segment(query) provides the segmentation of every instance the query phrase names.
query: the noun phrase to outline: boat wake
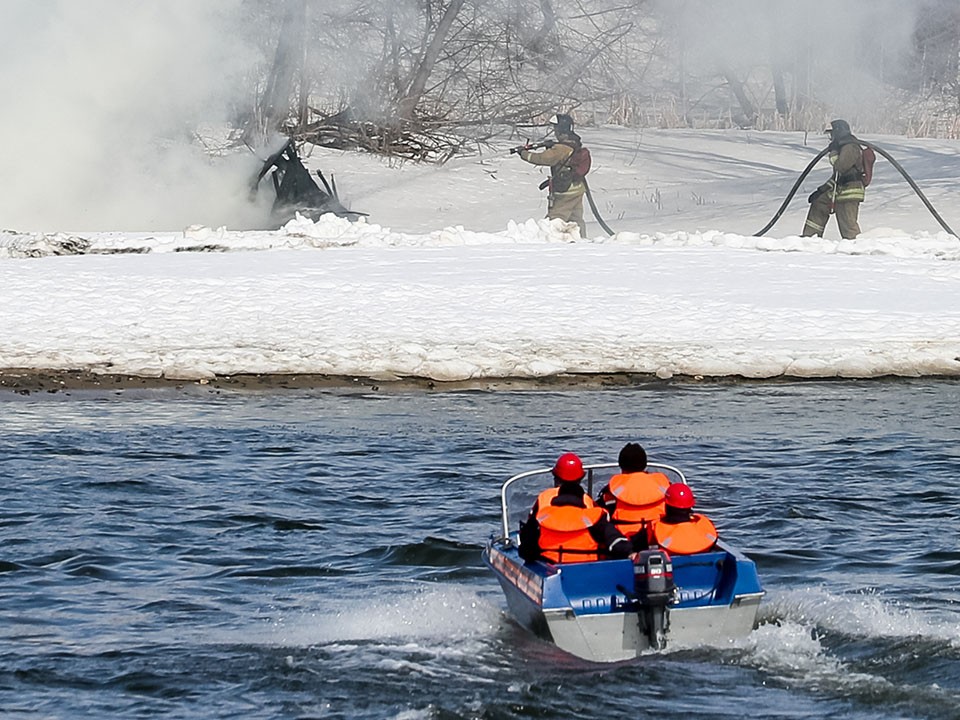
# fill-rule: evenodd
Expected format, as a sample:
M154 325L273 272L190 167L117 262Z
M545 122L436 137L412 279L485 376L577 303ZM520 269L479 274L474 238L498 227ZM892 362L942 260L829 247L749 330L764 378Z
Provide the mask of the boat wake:
M811 632L821 636L838 635L852 639L913 638L946 643L960 650L960 639L957 632L960 615L943 613L938 617L927 612L901 605L873 592L861 592L854 594L836 594L824 588L816 588L774 594L762 605L759 620L761 624L779 624L793 622L808 628Z
M937 683L942 667L954 665L960 657L957 616L934 617L925 611L901 606L873 593L835 594L822 588L775 594L761 608L758 628L739 643L737 664L763 672L773 684L851 699L868 704L890 706L909 712L924 708L934 714L955 712L960 700L960 692Z
M338 602L342 609L334 610L326 608L293 616L283 616L272 619L270 625L251 631L247 629L238 632L234 641L285 647L311 647L379 641L428 642L437 639L445 641L489 637L501 624L500 609L473 591L452 585L432 585L427 584L351 602L341 597Z

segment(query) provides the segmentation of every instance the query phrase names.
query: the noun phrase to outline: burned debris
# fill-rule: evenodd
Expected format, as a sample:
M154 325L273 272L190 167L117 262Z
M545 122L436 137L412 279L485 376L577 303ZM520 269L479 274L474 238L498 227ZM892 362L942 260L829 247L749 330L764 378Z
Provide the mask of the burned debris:
M330 183L318 169L317 175L323 185L322 190L303 164L298 154L293 140L288 140L281 149L268 157L264 162L260 171L252 183L251 195L255 197L263 180L269 172L275 194L271 215L271 223L278 228L295 217L297 213L314 221L324 214L331 213L353 221L367 214L347 209L340 201L332 175Z

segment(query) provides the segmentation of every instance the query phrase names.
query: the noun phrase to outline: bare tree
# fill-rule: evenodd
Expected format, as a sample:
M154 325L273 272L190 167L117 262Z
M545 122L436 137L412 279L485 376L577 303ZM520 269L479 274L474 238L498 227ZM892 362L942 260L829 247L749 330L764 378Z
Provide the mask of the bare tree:
M885 109L877 94L888 92L890 114L910 101L960 118L960 7L955 0L919 0L908 5L890 0L810 0L804 5L778 0L507 0L244 0L259 37L269 36L273 61L262 70L256 128L308 129L324 119L371 123L368 134L389 127L420 131L442 126L476 127L480 136L494 123L535 123L558 109L601 116L610 121L665 125L723 124L732 120L757 127L805 128L834 112L846 113L860 125L882 126ZM898 65L904 53L911 55L912 67ZM912 37L911 16L919 21Z
M397 114L400 119L410 121L413 117L414 111L422 98L429 79L435 67L447 37L457 16L464 4L465 0L450 0L435 28L428 28L432 35L426 44L426 48L415 67L411 79L397 105Z
M306 0L285 0L283 20L280 29L272 68L269 75L266 86L255 113L254 122L249 124L245 133L245 139L260 144L271 132L277 130L289 119L294 81L298 71L303 68L303 57L305 49L305 36L307 5Z

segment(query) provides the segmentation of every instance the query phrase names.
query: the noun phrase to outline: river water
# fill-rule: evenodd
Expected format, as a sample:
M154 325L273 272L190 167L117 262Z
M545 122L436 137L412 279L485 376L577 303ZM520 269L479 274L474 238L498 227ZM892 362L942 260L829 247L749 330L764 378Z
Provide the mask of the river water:
M18 718L570 718L960 718L960 551L957 498L960 493L960 382L912 380L767 384L661 384L610 390L366 394L355 392L217 393L204 390L1 396L0 408L0 716ZM724 537L755 560L766 591L758 628L742 642L718 648L689 648L613 666L593 665L564 655L510 623L497 582L479 560L484 542L499 527L499 485L513 472L549 465L560 451L576 450L589 462L610 461L629 439L645 443L652 459L680 466Z

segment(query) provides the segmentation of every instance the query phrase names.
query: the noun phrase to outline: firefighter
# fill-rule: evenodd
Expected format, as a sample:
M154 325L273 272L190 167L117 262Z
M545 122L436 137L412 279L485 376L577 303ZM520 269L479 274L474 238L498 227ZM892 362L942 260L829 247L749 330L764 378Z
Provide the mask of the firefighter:
M849 125L845 120L835 119L826 131L830 136L829 159L834 168L831 178L808 197L810 206L801 236L823 236L830 214L835 212L841 236L845 239L854 239L861 233L858 222L859 206L866 196L862 178L864 169L862 149L857 139L853 136Z
M537 153L525 148L519 150L520 157L531 164L551 167L551 176L544 186L549 189L547 218L551 219L555 218L578 224L581 238L587 238L583 209L583 199L586 189L584 178L589 169L590 161L589 152L582 146L581 137L574 132L574 125L572 117L566 114L556 114L550 120L557 141L548 145L544 150Z

